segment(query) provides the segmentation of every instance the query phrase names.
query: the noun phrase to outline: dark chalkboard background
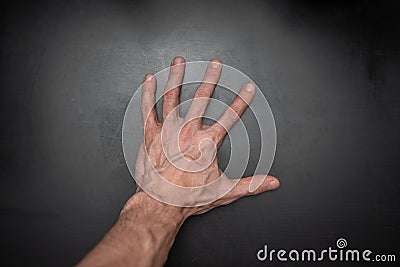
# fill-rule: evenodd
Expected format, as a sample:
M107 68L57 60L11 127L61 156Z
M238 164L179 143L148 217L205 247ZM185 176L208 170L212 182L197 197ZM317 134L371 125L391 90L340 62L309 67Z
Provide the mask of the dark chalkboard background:
M268 265L257 261L255 254L265 243L274 248L321 249L333 246L339 237L347 238L349 248L371 248L375 253L399 255L400 191L400 68L399 9L394 2L380 1L156 1L65 1L9 2L1 7L1 107L0 111L1 185L1 266L72 266L94 246L115 221L124 202L134 191L135 186L124 162L121 144L121 129L124 112L130 98L145 74L163 69L175 55L182 55L189 61L217 58L249 75L262 89L269 101L275 116L278 135L277 153L271 173L281 179L281 188L277 191L241 200L231 205L188 220L180 230L166 266L241 266ZM311 264L276 263L280 266L307 266Z

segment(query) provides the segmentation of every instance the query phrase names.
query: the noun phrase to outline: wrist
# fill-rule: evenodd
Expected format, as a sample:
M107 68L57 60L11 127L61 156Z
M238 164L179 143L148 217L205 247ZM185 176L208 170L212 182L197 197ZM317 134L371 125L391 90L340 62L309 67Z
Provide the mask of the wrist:
M120 219L131 221L136 224L139 221L143 221L147 223L153 223L162 225L168 229L172 229L176 228L178 229L191 214L189 209L182 207L178 207L166 204L156 200L143 191L140 191L136 193L127 201L120 214Z
M127 202L122 210L118 221L127 227L128 232L132 233L139 245L135 250L141 255L145 255L146 260L153 259L150 264L143 264L143 266L147 265L152 266L162 266L165 262L168 256L168 252L172 246L179 229L184 222L190 215L187 208L178 207L165 204L154 199L143 191L139 191L132 196Z

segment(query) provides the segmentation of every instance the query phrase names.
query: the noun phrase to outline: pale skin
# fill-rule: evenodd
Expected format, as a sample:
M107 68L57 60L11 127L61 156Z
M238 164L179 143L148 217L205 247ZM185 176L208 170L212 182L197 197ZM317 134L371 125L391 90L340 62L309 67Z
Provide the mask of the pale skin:
M251 84L244 85L237 96L215 124L210 125L203 125L200 117L204 114L209 99L213 93L221 73L222 66L219 60L210 61L202 82L196 91L190 108L185 117L181 119L178 108L181 85L185 68L185 58L177 57L172 60L169 77L163 98L163 120L159 123L154 106L155 99L154 95L157 87L156 78L153 74L147 74L143 82L142 93L142 113L145 124L144 138L143 143L136 167L136 176L141 176L145 181L155 169L165 180L177 185L189 187L206 185L224 175L218 166L218 158L214 156L217 148L221 145L223 138L247 108L255 94L255 87ZM163 266L174 241L175 237L183 223L192 215L204 213L216 207L226 205L243 197L262 193L279 188L279 182L277 178L268 175L257 175L265 177L261 185L254 191L248 189L253 177L241 178L229 192L216 200L212 199L206 204L186 206L178 206L167 204L154 198L139 186L134 194L125 204L116 223L92 251L87 254L77 266ZM203 156L211 160L201 161L207 164L201 171L191 172L179 168L170 161L163 149L163 135L179 129L184 124L179 133L179 148L185 159L194 162ZM153 169L139 159L141 153L146 153ZM203 140L214 143L215 147L209 146L205 149L200 148Z

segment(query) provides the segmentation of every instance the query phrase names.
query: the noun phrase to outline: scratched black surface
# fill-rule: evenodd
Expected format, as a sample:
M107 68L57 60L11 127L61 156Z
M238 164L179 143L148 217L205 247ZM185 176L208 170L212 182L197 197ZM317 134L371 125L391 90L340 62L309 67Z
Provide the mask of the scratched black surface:
M243 71L258 83L268 99L275 116L278 135L277 153L271 173L279 177L282 185L278 191L246 199L189 220L182 228L168 259L167 266L244 266L267 265L257 261L255 254L265 243L274 248L297 249L310 248L321 249L335 245L336 239L344 237L352 248L369 248L378 253L399 253L400 199L399 165L400 153L400 69L399 8L392 2L338 1L158 1L55 1L15 2L1 5L1 108L0 112L1 182L1 266L70 266L77 262L103 235L113 224L124 202L134 191L135 187L124 162L121 145L121 124L127 103L145 73L159 70L166 66L175 55L182 55L189 61L216 58ZM293 265L275 262L277 266Z

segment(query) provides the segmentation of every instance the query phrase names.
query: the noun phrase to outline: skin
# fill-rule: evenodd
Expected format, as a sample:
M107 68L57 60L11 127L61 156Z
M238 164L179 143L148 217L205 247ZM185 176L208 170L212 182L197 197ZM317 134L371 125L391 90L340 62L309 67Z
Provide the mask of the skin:
M204 113L209 99L212 95L221 73L222 66L219 60L210 61L202 83L195 92L194 99L184 119L180 117L178 108L180 91L185 69L185 61L183 57L176 57L172 62L169 76L163 99L163 122L158 121L154 105L154 96L156 89L156 77L152 74L147 74L143 82L142 95L142 114L145 128L143 144L140 150L136 166L136 176L143 181L150 181L155 173L171 183L181 186L189 187L205 185L221 177L223 182L229 181L218 167L218 160L216 152L226 134L247 108L255 94L255 87L251 84L244 85L239 94L232 102L229 107L212 126L202 125L201 117ZM279 188L279 182L274 176L258 175L254 178L265 178L262 184L254 191L249 191L249 186L253 177L241 178L229 192L216 200L211 198L205 193L201 198L207 200L200 203L192 198L187 201L192 205L176 206L167 204L152 197L143 188L148 185L140 182L136 192L125 204L116 223L99 243L77 266L162 266L165 262L172 246L176 235L186 219L193 215L204 213L216 207L229 204L242 197L258 194ZM190 171L193 166L200 167L201 171ZM179 168L179 164L188 164L188 169ZM180 151L182 157L175 157L176 151ZM176 143L166 142L162 140L176 140ZM168 147L163 150L163 145ZM176 150L177 145L180 150Z

